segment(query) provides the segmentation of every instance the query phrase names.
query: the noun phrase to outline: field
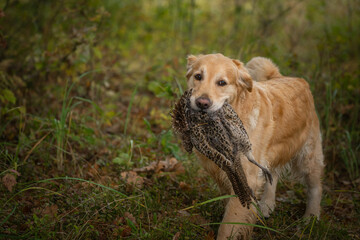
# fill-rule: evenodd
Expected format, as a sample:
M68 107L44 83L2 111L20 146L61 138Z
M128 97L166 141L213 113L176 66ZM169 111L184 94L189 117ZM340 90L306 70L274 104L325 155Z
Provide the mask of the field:
M288 0L265 1L249 0L219 1L189 0L124 1L108 0L67 0L55 1L33 0L3 0L0 6L0 239L215 239L224 208L220 193L212 179L204 172L194 155L187 154L171 130L170 109L186 87L186 58L187 54L218 53L246 62L257 55L271 58L285 75L302 77L310 83L321 125L326 167L324 179L321 219L304 222L301 217L305 210L306 190L302 185L283 179L278 186L275 211L267 220L260 216L252 239L360 239L360 11L359 0Z

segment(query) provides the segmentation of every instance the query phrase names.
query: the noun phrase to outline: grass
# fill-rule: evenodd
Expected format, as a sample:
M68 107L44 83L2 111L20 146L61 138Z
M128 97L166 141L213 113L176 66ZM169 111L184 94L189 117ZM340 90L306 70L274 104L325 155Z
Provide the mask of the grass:
M355 180L360 176L359 164L357 160L356 153L357 151L358 153L360 149L360 145L357 146L355 150L348 146L352 146L352 137L349 131L345 131L344 141L345 145L341 152L341 155L344 160L344 163L348 172L350 179Z
M59 171L63 169L64 155L64 148L67 141L66 137L67 135L68 128L66 123L73 106L71 106L72 99L68 98L71 90L73 86L73 84L68 88L66 83L62 107L60 117L60 119L54 119L55 124L54 131L55 129L54 134L56 141L56 160L57 166Z
M137 86L136 86L131 96L130 102L128 107L126 117L124 129L124 134L126 137L127 127L129 123L131 110L135 95L137 94Z
M185 153L171 131L169 112L175 101L186 88L186 55L219 52L245 62L258 55L272 58L285 75L304 77L310 83L321 125L326 166L323 182L324 186L321 220L305 222L301 218L305 210L306 190L301 185L284 180L278 186L276 211L266 220L260 214L254 228L253 239L360 239L360 201L359 177L360 151L359 105L360 101L359 61L360 17L358 2L354 0L332 2L320 1L234 1L227 3L220 1L134 1L90 0L85 2L70 0L60 2L35 1L6 1L0 5L0 106L0 239L214 239L224 211L222 199L232 196L221 196L211 178L204 173L194 156ZM185 171L137 173L144 183L140 186L129 185L123 173L174 157L183 165ZM5 176L16 181L10 192L8 183L3 183Z

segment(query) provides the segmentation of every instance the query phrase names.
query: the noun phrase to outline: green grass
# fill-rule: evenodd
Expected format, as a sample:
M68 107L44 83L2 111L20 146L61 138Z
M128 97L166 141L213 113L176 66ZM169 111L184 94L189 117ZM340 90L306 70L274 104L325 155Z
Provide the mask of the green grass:
M338 1L239 1L192 1L116 1L112 0L66 1L9 1L0 4L0 45L0 238L7 239L172 239L175 235L182 239L213 239L221 222L224 209L221 199L230 197L220 195L213 181L205 174L194 156L185 153L171 131L169 111L186 87L186 55L219 52L246 62L256 55L272 58L284 75L304 77L310 84L321 125L326 166L323 182L324 186L321 219L304 222L301 218L305 210L306 188L284 180L278 186L276 211L266 220L260 215L254 229L253 239L360 239L360 197L360 126L359 122L360 84L359 56L360 22L359 4L356 0ZM129 186L120 174L174 156L185 167L185 172L175 175L171 173L139 173L145 179L143 188ZM10 174L17 180L11 193L2 182L3 177Z

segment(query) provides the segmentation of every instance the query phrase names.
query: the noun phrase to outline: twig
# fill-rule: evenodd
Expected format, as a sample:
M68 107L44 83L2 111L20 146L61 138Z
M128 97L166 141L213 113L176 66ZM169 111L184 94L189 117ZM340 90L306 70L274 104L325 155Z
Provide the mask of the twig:
M24 159L24 162L26 162L26 161L29 157L31 154L40 143L51 133L51 131L46 134L33 146Z

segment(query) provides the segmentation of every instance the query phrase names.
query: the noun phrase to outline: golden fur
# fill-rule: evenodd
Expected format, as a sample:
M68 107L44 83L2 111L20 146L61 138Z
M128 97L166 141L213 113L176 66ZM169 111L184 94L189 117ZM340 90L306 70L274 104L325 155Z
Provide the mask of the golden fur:
M253 155L258 162L271 170L274 180L273 184L266 183L258 168L244 159L241 159L249 185L256 193L258 198L261 194L260 209L266 217L274 210L276 185L279 176L284 169L289 169L291 175L303 181L308 186L308 196L305 217L312 215L319 217L320 213L320 203L322 191L321 178L324 166L319 123L315 110L313 99L308 83L304 79L282 76L277 67L268 59L260 57L253 58L246 66L238 60L231 59L219 54L188 56L187 75L188 87L194 89L191 99L191 105L194 109L198 109L195 102L198 97L206 97L210 99L212 105L205 111L214 111L220 108L225 100L229 101L243 122L253 146ZM230 198L226 203L223 222L237 222L256 223L256 209L245 209L236 198ZM231 185L225 173L215 165L212 161L198 153L197 154L205 170L215 179L222 193L233 194ZM253 228L247 226L226 224L220 225L217 239L226 239L231 236L241 237L246 239L250 237ZM202 80L195 80L195 74L201 74ZM221 80L226 82L226 86L218 86Z

